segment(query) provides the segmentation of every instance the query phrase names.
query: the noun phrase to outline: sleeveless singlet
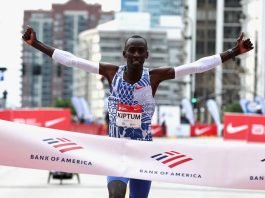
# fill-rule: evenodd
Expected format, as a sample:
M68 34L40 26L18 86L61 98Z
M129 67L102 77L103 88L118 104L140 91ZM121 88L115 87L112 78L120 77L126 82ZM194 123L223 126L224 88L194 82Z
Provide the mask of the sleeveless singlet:
M109 136L119 138L126 138L135 140L152 141L151 128L151 121L155 108L155 103L154 99L152 95L152 91L149 74L149 69L144 68L141 78L137 83L131 84L127 82L123 79L123 75L126 67L124 64L124 66L120 66L113 79L112 84L110 90L108 101L109 123Z

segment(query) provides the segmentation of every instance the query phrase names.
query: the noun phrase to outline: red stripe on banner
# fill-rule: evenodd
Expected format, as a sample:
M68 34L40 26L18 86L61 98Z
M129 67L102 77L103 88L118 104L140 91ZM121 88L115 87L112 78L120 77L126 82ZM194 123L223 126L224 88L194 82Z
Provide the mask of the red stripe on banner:
M169 151L176 154L179 154L179 152L173 151Z
M64 142L67 141L62 138L56 138L59 140L63 142Z
M165 153L170 155L174 155L174 153L169 152L165 152Z
M75 143L62 143L64 144L59 144L52 147L56 148L66 146L74 145L78 145Z
M58 150L62 153L73 150L81 149L84 147L79 146L78 147L74 147Z
M176 159L183 157L185 157L185 155L178 155L180 156L176 156L168 159L162 162L163 163L165 164Z
M175 167L176 166L189 161L193 159L191 158L186 158L188 159L184 159L182 160L177 162L170 165L168 166L171 168Z
M62 138L65 140L69 142L71 141L66 138Z

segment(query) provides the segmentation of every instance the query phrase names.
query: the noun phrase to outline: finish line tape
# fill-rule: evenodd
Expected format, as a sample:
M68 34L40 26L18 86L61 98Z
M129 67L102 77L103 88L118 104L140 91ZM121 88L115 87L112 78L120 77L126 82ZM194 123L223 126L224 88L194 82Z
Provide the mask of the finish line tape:
M178 140L161 142L162 141L146 142L83 134L22 124L0 120L0 165L55 171L59 171L100 175L120 176L132 178L191 185L228 188L265 190L265 145L261 144L239 143L223 142L219 144L198 144L178 143Z

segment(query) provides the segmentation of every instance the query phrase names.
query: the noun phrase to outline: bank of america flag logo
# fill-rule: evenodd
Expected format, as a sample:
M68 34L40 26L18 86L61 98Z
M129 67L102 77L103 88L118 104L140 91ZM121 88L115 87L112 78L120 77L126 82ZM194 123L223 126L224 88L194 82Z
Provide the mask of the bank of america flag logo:
M185 155L175 151L166 151L168 152L160 153L152 156L150 157L162 163L163 164L167 165L169 168L173 168L179 165L187 162L193 160L192 158L188 157Z
M43 139L44 142L46 142L54 148L55 148L62 153L69 152L69 151L82 149L84 148L80 146L74 142L73 142L70 140L66 138L50 138L46 139Z

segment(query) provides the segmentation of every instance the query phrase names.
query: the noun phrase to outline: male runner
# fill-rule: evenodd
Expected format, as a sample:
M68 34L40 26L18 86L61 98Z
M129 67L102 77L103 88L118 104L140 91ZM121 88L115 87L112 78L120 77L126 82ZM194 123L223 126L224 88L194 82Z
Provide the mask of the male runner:
M146 40L142 36L134 35L126 40L123 55L126 60L126 65L119 66L108 63L95 62L79 58L68 52L48 46L37 39L34 30L30 27L28 27L22 37L25 42L49 56L54 60L66 66L76 67L92 73L99 74L105 77L108 81L110 88L110 92L108 105L109 117L109 136L117 138L125 138L144 141L152 141L151 130L151 119L154 112L155 105L154 98L155 94L160 83L165 80L174 79L181 77L188 74L203 72L212 69L231 58L254 49L250 39L243 40L243 32L237 40L235 47L222 53L202 58L192 63L176 67L161 67L150 70L143 66L145 61L148 57L148 49ZM126 193L127 184L129 181L130 189L130 198L147 198L151 185L151 181L110 176L107 177L109 198L124 198Z

